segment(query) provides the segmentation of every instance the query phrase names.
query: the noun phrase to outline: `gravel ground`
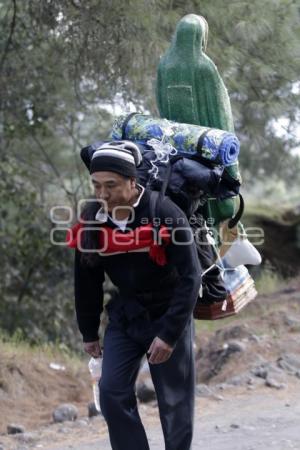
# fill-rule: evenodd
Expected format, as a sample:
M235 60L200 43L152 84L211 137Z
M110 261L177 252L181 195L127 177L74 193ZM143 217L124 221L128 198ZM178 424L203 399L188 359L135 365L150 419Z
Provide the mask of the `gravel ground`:
M197 399L196 407L195 431L192 450L265 450L269 449L276 450L300 449L300 433L299 429L300 411L300 404L298 396L300 383L295 382L293 386L279 391L265 388L260 388L254 391L243 391L239 389L232 390L224 396L223 401L202 399ZM44 446L48 450L111 450L107 435L99 439L88 439L78 445L73 441L63 445L51 446ZM142 414L151 450L164 450L164 445L159 422L154 418L145 417L146 410Z

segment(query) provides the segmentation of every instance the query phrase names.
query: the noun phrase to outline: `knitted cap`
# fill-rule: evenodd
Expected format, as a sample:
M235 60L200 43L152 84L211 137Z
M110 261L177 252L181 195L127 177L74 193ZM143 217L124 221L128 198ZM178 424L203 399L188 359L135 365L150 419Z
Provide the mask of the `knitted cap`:
M93 153L90 164L90 174L100 171L105 171L114 172L126 177L137 177L136 167L141 163L142 157L137 145L129 141L112 141L102 145Z

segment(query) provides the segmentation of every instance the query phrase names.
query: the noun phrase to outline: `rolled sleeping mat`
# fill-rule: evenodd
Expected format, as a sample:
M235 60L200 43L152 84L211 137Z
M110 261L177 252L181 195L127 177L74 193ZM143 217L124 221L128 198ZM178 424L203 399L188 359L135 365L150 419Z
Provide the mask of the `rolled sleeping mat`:
M132 113L129 115L123 115L117 118L113 126L111 134L111 138L115 140L126 139L145 145L152 146L160 142L171 145L177 150L178 154L185 156L198 156L204 159L220 165L229 166L233 164L237 161L240 149L240 144L238 139L233 133L215 128L211 128L190 124L179 123L165 119L155 118L150 116L137 113Z

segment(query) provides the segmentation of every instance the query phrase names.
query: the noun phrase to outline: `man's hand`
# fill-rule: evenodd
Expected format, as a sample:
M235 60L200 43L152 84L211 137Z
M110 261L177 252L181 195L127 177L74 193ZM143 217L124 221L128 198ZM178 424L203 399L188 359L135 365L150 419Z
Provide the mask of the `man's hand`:
M89 342L85 342L84 345L83 343L85 352L86 352L93 357L96 358L102 355L100 344L98 339L97 341Z
M153 364L157 364L165 362L171 355L173 351L173 347L172 347L158 337L155 337L150 346L147 352L149 355L150 353L149 363Z

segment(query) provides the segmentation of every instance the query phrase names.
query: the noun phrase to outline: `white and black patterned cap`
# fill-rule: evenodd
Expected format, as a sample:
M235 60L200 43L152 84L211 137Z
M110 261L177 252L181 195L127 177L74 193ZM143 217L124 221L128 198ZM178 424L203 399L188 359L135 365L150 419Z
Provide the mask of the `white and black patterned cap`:
M112 141L103 144L93 153L90 164L90 174L100 171L106 171L115 172L126 177L137 177L136 167L139 166L142 160L142 155L137 145L130 141L127 141Z

